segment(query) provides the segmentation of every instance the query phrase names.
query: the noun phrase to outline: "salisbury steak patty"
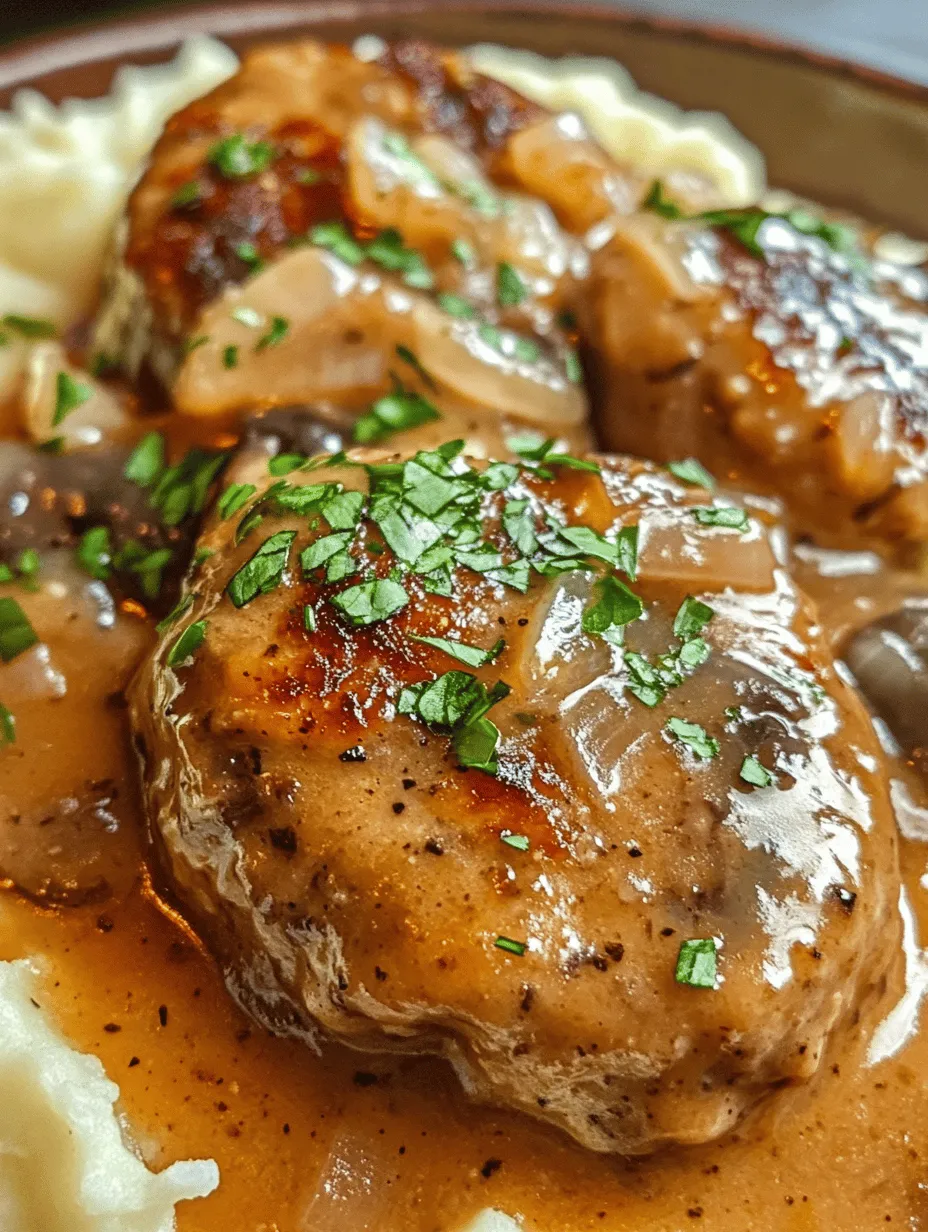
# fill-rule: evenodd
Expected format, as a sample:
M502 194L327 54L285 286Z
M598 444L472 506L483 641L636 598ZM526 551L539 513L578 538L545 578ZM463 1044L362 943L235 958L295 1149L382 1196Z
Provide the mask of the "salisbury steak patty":
M446 1054L471 1094L549 1121L594 1150L646 1153L666 1143L716 1138L767 1092L813 1076L829 1038L883 974L894 944L895 850L879 751L860 703L835 674L807 603L778 568L762 521L639 461L588 462L538 451L524 466L464 462L456 444L415 458L358 452L269 477L266 457L241 468L225 496L200 545L212 553L192 578L187 600L136 681L132 705L153 833L174 891L223 964L231 992L269 1028L319 1044L328 1035L365 1049Z

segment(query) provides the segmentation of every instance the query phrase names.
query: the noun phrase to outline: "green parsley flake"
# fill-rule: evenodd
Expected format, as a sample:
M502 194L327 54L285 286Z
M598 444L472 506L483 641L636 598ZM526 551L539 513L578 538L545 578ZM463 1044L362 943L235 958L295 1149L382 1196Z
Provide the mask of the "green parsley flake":
M79 566L92 577L101 581L107 581L112 571L112 548L109 528L103 526L89 528L82 536L78 545L76 555Z
M337 555L346 551L353 539L353 534L349 532L339 532L320 537L303 550L300 557L301 565L304 575L308 575L315 569L325 564Z
M168 667L175 668L181 666L189 666L204 640L207 632L208 622L204 620L200 620L193 623L176 639L167 656L166 663Z
M451 316L462 319L474 319L478 315L476 307L469 301L460 295L448 292L442 292L437 297L437 302L440 307Z
M463 769L475 769L494 776L498 774L497 749L501 735L495 724L487 718L483 717L471 722L454 732L452 736L452 745L459 767Z
M453 640L439 637L410 635L411 640L427 645L444 652L453 658L472 668L477 668L494 661L505 649L506 644L504 639L500 638L494 646L486 650Z
M269 460L268 465L269 472L272 476L279 477L290 473L303 467L308 460L306 455L299 453L284 453L276 455Z
M173 194L170 199L171 208L185 208L200 203L202 192L201 186L197 180L191 180L181 185Z
M209 150L208 161L224 178L233 180L246 178L264 171L268 168L275 157L275 149L271 144L261 141L251 142L240 132L218 142Z
M22 607L15 599L5 597L0 599L0 658L6 664L37 643L39 639Z
M14 744L16 740L16 727L15 718L11 711L5 706L0 703L0 746L6 746Z
M228 583L227 592L235 608L241 608L259 595L268 593L278 586L286 569L292 544L296 536L296 531L281 531L269 537L256 552L236 573Z
M571 349L564 352L564 362L565 372L569 381L574 384L582 384L584 376L583 367L581 361L577 352Z
M156 481L164 469L165 461L165 440L160 432L151 432L142 438L133 449L126 462L123 473L126 479L143 487L149 487Z
M360 264L365 255L365 250L352 236L344 224L338 220L315 225L310 231L308 237L311 243L325 249L347 263L354 265Z
M673 628L674 636L684 641L696 637L713 617L714 613L712 608L692 596L686 596L676 615Z
M557 443L556 438L548 438L538 445L532 440L518 437L514 437L507 442L512 449L527 462L541 464L545 467L556 465L597 474L601 473L600 465L590 459L581 459L565 453L553 452ZM544 475L544 470L540 470L540 474Z
M164 470L158 478L149 497L151 505L159 512L163 523L168 526L177 526L188 516L202 512L207 502L210 487L227 459L226 453L210 453L197 449L192 449L177 463Z
M209 342L209 335L199 335L186 338L183 344L183 352L185 356L190 354ZM236 312L232 312L232 316L236 317Z
M233 343L224 348L222 358L223 366L228 370L233 369L238 366L239 358L239 347Z
M685 217L684 212L665 195L663 184L660 180L655 180L648 194L642 203L642 207L656 213L665 219L676 220Z
M491 188L480 180L473 179L453 184L453 191L477 212L485 217L492 218L498 217L505 211L505 205L501 197Z
M193 606L196 596L192 593L187 593L179 600L175 606L156 626L156 631L160 634L164 632L171 627Z
M252 241L244 241L234 245L233 250L236 256L245 264L249 267L250 271L255 272L263 267L264 263L256 246Z
M279 316L274 316L267 332L256 343L255 350L259 352L269 348L278 346L288 335L290 327L289 319Z
M77 381L68 373L61 370L57 375L56 382L56 395L55 408L52 421L53 426L59 426L67 416L85 404L93 396L93 387Z
M680 461L673 461L667 464L667 470L683 483L689 486L699 487L711 491L716 487L714 478L696 458L688 458Z
M57 335L57 329L52 321L15 314L6 314L0 320L3 326L30 340L53 338Z
M510 832L504 832L500 836L502 842L507 845L517 850L524 852L530 850L530 841L528 837L524 835Z
M743 509L731 507L701 507L693 509L693 514L697 522L701 525L718 527L737 530L743 534L750 529L750 519Z
M763 788L772 786L775 781L775 777L759 760L756 756L751 755L744 758L740 771L740 778L745 782L757 787Z
M315 632L317 625L315 611L311 605L307 604L303 608L303 627L306 632Z
M329 599L330 603L346 617L353 627L364 627L388 619L407 605L409 601L408 593L402 585L389 577L366 582L350 587Z
M524 956L527 947L526 943L500 935L495 939L494 943L495 947L517 956Z
M688 747L699 760L713 760L719 753L720 749L719 742L714 738L709 736L702 726L677 717L671 717L666 724L666 729L681 743Z
M473 268L476 263L477 257L476 251L473 245L465 239L461 238L454 239L450 246L451 253L458 262L467 269Z
M224 520L234 515L246 504L257 491L256 485L249 483L233 483L226 487L217 502L217 512L220 519Z
M436 384L433 379L427 371L413 351L409 348L402 344L397 344L395 350L398 358L411 367L425 384L434 389Z
M356 442L366 444L378 441L396 432L404 431L441 418L437 409L426 399L419 394L398 389L374 402L367 413L358 419L354 427L353 437Z
M496 291L498 304L504 308L517 306L523 302L528 293L528 289L516 269L509 262L500 262L497 267L496 278Z
M717 945L713 938L684 940L680 946L675 973L676 982L698 988L715 989L717 979Z
M434 277L420 252L405 247L400 232L394 228L389 228L378 233L366 246L366 256L386 270L400 273L405 284L416 289L431 289L434 285Z
M645 608L642 600L623 583L612 575L606 575L595 584L595 589L599 597L597 602L584 610L582 618L583 631L592 636L598 636L608 643L617 646L623 643L625 626L641 617Z

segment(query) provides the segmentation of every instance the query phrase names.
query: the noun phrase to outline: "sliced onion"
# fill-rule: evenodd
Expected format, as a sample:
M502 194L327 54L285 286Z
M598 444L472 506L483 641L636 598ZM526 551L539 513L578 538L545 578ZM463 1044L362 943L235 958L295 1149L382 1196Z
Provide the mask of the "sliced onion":
M33 441L39 444L60 437L66 450L98 446L119 437L129 422L129 417L113 393L98 383L87 373L68 363L63 347L58 342L48 341L33 346L27 360L26 377L21 396L21 411L24 427ZM58 397L58 381L62 372L90 393L85 402L66 415L58 425L54 422Z

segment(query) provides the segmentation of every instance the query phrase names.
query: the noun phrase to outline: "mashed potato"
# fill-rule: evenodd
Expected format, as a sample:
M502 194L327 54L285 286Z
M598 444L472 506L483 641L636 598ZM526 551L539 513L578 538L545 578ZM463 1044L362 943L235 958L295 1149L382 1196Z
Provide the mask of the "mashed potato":
M168 1232L175 1227L174 1206L179 1201L207 1196L219 1183L218 1167L211 1161L178 1162L158 1174L152 1173L127 1146L113 1106L119 1095L118 1087L107 1078L99 1059L73 1051L51 1025L33 997L34 973L27 963L0 963L0 1228L5 1232Z
M166 118L231 75L238 62L227 46L209 39L195 39L166 67L122 69L109 96L95 101L70 100L58 108L33 91L20 91L11 112L0 117L0 313L46 318L62 329L80 320L93 304L115 221ZM165 1232L174 1227L174 1204L210 1193L219 1181L213 1161L178 1163L156 1175L129 1148L113 1106L120 1093L95 1057L77 1054L56 1032L30 995L34 973L26 963L0 963L0 1231L5 1232ZM737 205L757 198L764 182L761 156L719 118L690 117L637 91L627 74L608 62L566 59L556 62L486 46L474 51L477 67L554 109L579 111L599 139L615 155L660 176L672 168L708 185L717 204ZM0 349L0 400L17 390L29 353L28 343L5 329L6 343ZM500 1211L486 1210L465 1232L519 1232L521 1225Z

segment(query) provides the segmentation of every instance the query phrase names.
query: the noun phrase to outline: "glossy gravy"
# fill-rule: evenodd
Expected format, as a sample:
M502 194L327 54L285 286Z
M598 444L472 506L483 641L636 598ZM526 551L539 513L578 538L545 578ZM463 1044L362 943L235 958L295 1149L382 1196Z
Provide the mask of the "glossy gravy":
M321 1232L346 1228L396 1232L455 1232L485 1206L503 1210L542 1230L634 1229L638 1232L677 1232L684 1228L844 1232L882 1227L928 1228L928 1038L917 1033L921 993L928 989L928 965L917 945L928 933L928 847L907 838L901 843L905 910L911 909L910 951L878 1005L867 1010L809 1088L783 1091L727 1141L641 1160L597 1156L520 1117L471 1106L441 1062L365 1055L331 1044L319 1058L301 1044L270 1037L240 1013L224 989L220 973L176 912L155 893L146 865L132 754L119 694L152 633L137 605L124 604L112 631L102 630L80 610L68 621L44 593L21 598L68 686L64 697L17 701L18 739L0 763L0 835L8 853L36 845L49 862L81 852L81 878L91 887L81 905L48 906L49 889L34 885L32 902L11 890L0 898L0 958L41 955L43 1005L79 1049L97 1054L121 1089L123 1110L149 1164L157 1169L179 1158L211 1156L219 1163L222 1181L213 1196L178 1208L180 1232ZM814 560L799 565L802 582L819 598L828 625L844 632L892 607L912 581L881 573L828 579ZM925 805L918 782L909 779L910 800ZM79 816L78 837L68 840L67 817Z

